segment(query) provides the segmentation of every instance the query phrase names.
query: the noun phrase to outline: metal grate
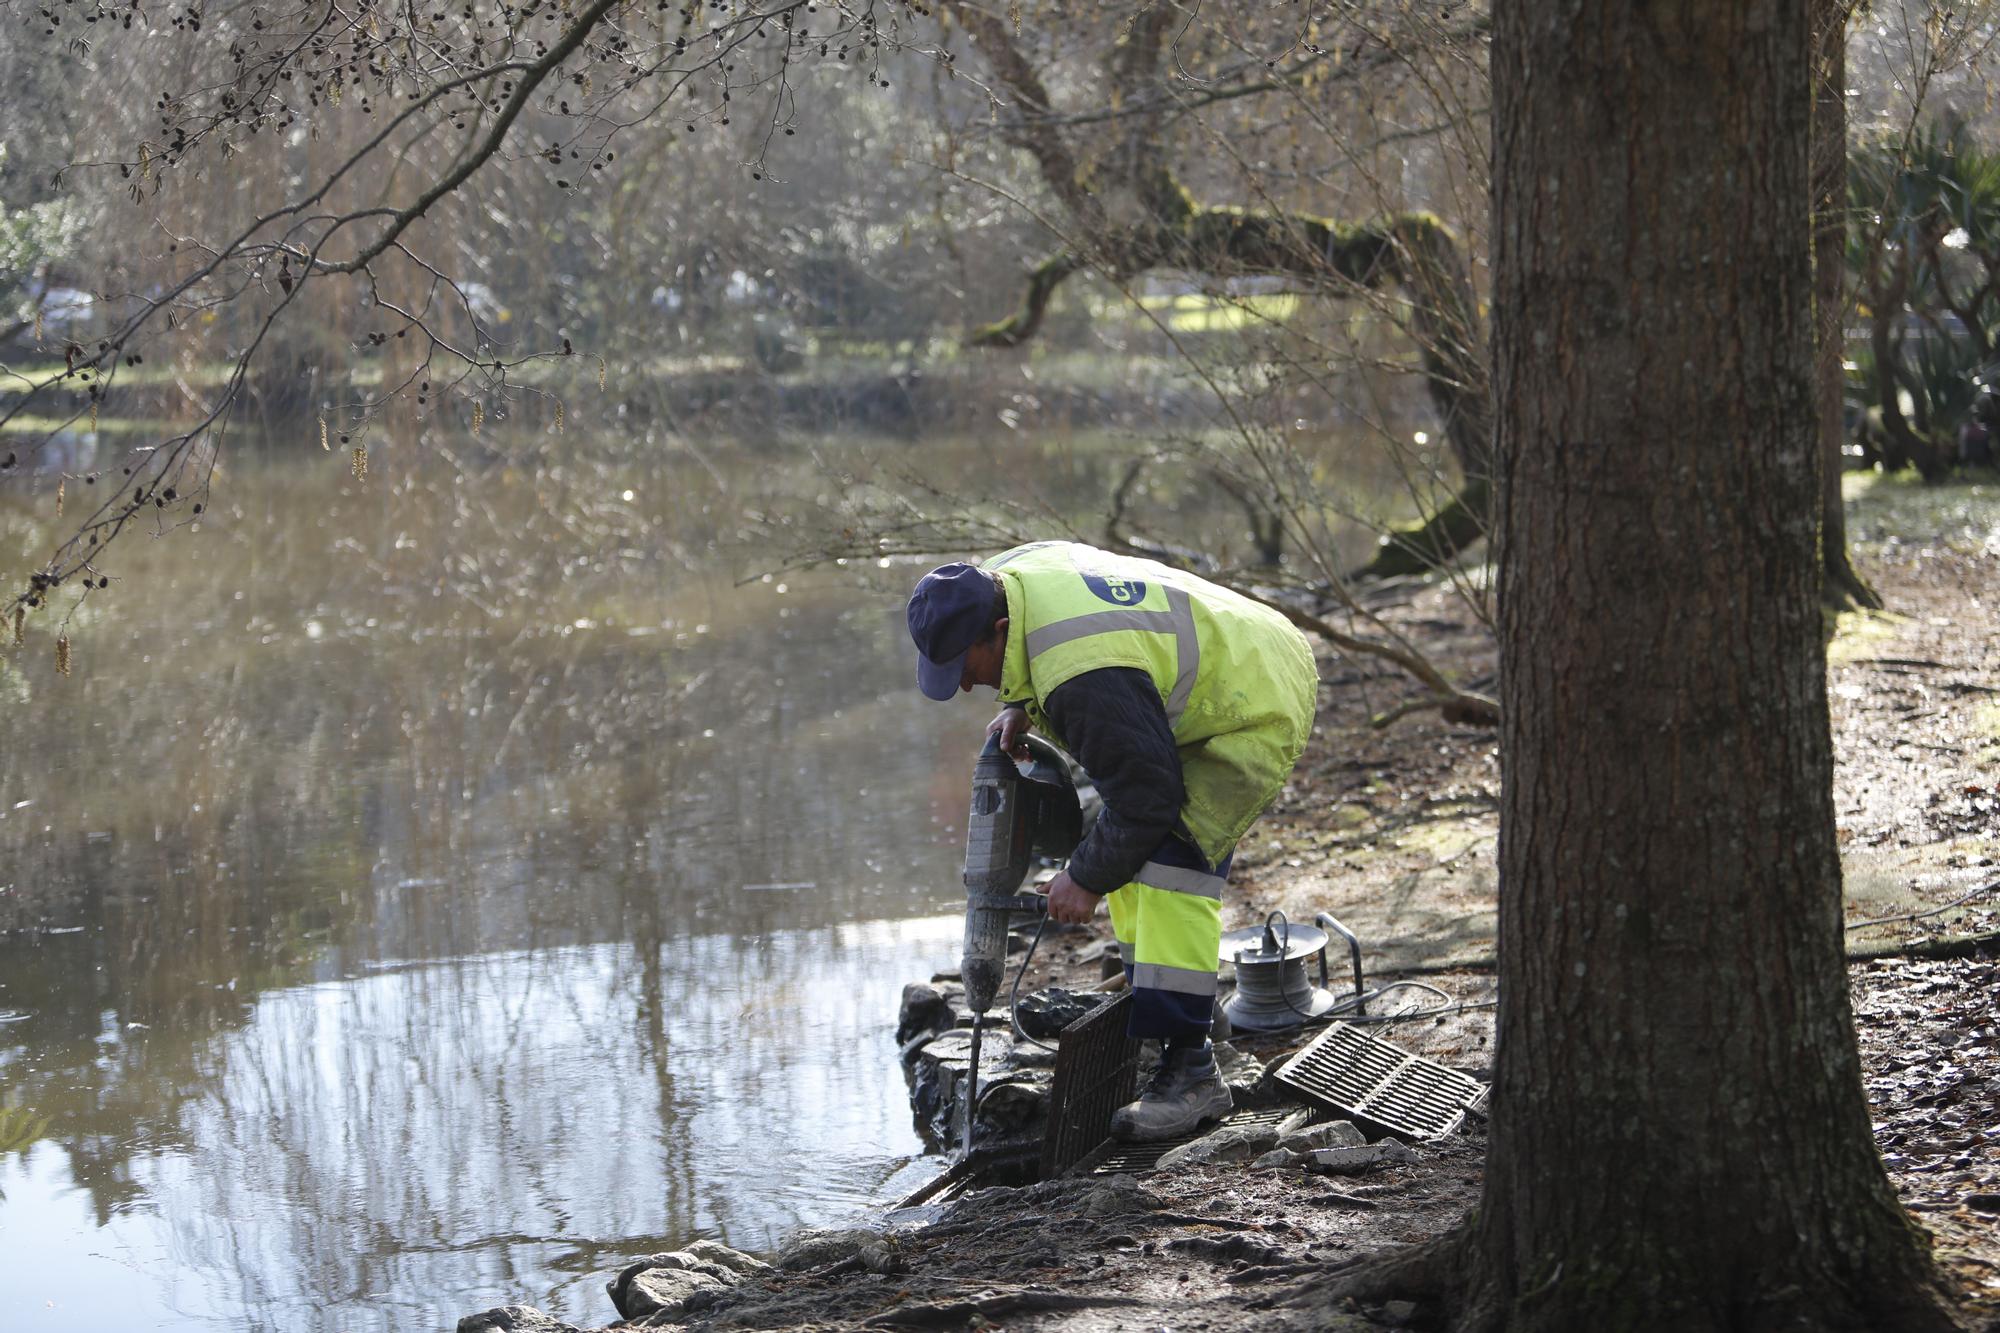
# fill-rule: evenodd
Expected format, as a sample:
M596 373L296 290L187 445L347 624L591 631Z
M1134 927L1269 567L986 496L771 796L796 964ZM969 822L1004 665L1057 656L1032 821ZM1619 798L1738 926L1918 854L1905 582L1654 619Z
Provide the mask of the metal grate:
M1484 1094L1484 1086L1468 1075L1414 1055L1357 1027L1338 1023L1328 1028L1279 1069L1275 1078L1316 1101L1329 1106L1373 1131L1420 1139L1437 1138L1457 1130L1468 1108Z
M1108 1137L1113 1113L1135 1096L1139 1041L1126 1035L1132 998L1129 990L1070 1024L1060 1035L1042 1147L1040 1178L1053 1179L1095 1149Z
M1088 1164L1089 1173L1095 1176L1151 1170L1168 1151L1225 1128L1266 1125L1274 1127L1298 1112L1296 1104L1234 1111L1218 1124L1202 1126L1166 1140L1143 1143L1108 1143L1101 1154L1094 1155Z
M1037 1159L1039 1147L1031 1139L1019 1138L994 1144L981 1144L968 1156L961 1156L944 1171L893 1205L897 1209L953 1201L973 1188L985 1185L1024 1182Z

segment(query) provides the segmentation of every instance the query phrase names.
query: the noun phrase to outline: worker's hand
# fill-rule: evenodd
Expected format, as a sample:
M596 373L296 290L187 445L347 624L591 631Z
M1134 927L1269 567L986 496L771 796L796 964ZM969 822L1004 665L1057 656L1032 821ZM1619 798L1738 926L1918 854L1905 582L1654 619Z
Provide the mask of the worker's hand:
M1102 897L1083 888L1074 881L1065 870L1059 871L1047 886L1048 914L1051 919L1061 923L1078 924L1087 923L1093 916Z
M1002 750L1023 763L1030 757L1023 739L1029 730L1030 724L1026 711L1017 705L1004 708L990 723L985 733L989 736L998 733Z

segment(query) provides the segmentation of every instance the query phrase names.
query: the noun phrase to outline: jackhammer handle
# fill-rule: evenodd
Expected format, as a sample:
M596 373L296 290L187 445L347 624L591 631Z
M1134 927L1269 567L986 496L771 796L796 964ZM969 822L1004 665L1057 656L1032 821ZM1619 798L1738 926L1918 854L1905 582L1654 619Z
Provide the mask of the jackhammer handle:
M1031 893L1008 895L982 895L978 897L968 897L968 908L974 910L997 910L1030 914L1044 914L1047 910L1047 900L1046 895Z
M1062 751L1052 743L1030 731L1024 731L1017 737L1017 749L1025 752L1033 759L1037 759L1062 767L1065 761ZM998 756L1016 760L1016 753L1002 748L998 728L988 732L978 757L983 758Z
M1315 924L1345 939L1349 947L1354 979L1357 1014L1366 1014L1360 944L1356 935L1329 913L1322 911L1315 916ZM1326 962L1323 950L1320 958L1322 985L1326 980Z

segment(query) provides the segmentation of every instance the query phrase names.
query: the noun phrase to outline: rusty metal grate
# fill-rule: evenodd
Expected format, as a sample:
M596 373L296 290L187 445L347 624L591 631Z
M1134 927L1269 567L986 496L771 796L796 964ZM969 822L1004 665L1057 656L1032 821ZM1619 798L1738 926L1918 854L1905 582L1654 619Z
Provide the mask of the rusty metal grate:
M954 1201L973 1188L991 1184L1025 1183L1038 1158L1038 1145L1030 1138L1018 1138L994 1144L981 1144L968 1156L961 1156L944 1171L893 1205L897 1209Z
M1296 1104L1278 1106L1235 1111L1223 1118L1219 1124L1205 1125L1169 1139L1145 1143L1108 1143L1101 1154L1095 1154L1087 1164L1089 1173L1095 1176L1151 1170L1168 1151L1224 1128L1260 1125L1276 1126L1300 1111Z
M1060 1035L1042 1147L1041 1179L1053 1179L1099 1146L1108 1136L1113 1112L1135 1096L1139 1042L1126 1034L1132 998L1129 990L1070 1024Z
M1412 1054L1355 1026L1336 1022L1277 1070L1276 1079L1376 1132L1418 1139L1438 1138L1459 1129L1468 1108L1484 1094L1484 1086L1466 1074Z

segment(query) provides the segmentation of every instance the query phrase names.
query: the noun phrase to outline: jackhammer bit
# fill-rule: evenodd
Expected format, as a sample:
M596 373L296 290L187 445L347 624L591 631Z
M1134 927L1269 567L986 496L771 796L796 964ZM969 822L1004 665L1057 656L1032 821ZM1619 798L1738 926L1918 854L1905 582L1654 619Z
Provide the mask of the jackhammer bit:
M1067 764L1057 749L1036 737L1024 738L1031 756L1026 772L1001 748L997 733L990 735L976 762L973 776L963 879L967 893L962 969L967 1005L973 1015L968 1090L962 1148L969 1157L978 1105L978 1081L984 1016L997 998L1005 977L1008 927L1013 914L1046 912L1044 896L1018 893L1036 854L1060 859L1073 851L1081 836L1081 810Z

